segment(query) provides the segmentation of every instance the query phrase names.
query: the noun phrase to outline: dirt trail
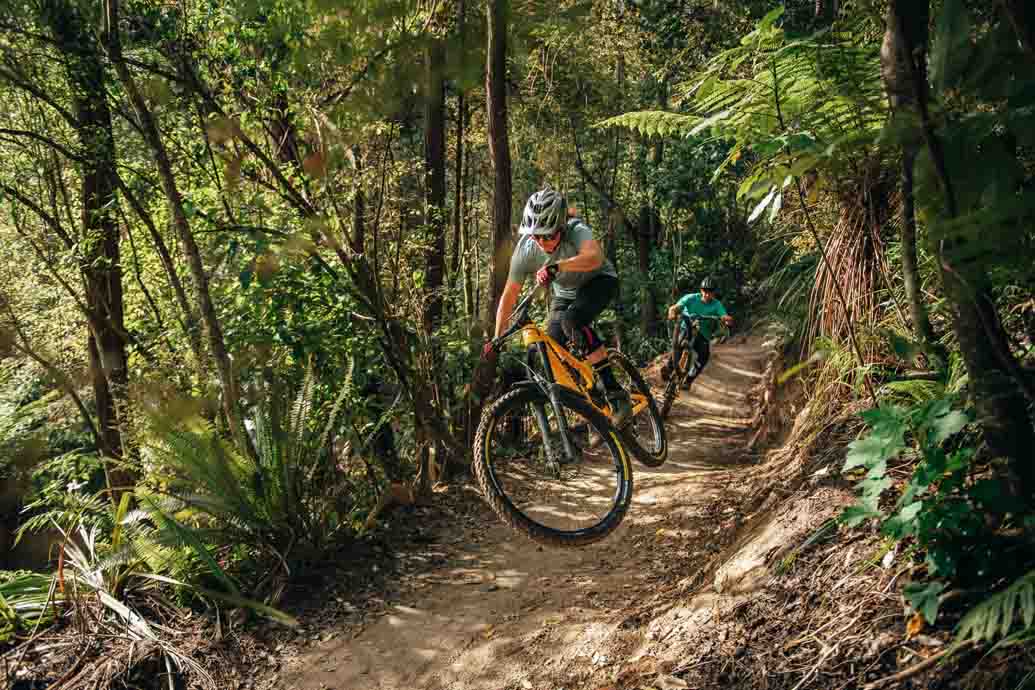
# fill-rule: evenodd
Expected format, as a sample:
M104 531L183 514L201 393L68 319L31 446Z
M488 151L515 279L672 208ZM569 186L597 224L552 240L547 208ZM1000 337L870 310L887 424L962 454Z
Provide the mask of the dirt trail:
M428 554L433 565L422 576L422 585L393 603L382 617L366 627L314 645L280 669L278 687L307 689L394 690L421 688L436 690L576 689L606 686L650 634L639 628L637 611L690 575L736 526L735 510L723 506L723 489L738 480L753 411L748 394L761 378L768 353L759 338L740 338L714 347L712 361L689 395L684 392L667 421L671 452L667 464L655 470L634 466L634 504L620 529L599 544L576 550L544 549L499 523L486 508L480 521L456 525L438 535Z

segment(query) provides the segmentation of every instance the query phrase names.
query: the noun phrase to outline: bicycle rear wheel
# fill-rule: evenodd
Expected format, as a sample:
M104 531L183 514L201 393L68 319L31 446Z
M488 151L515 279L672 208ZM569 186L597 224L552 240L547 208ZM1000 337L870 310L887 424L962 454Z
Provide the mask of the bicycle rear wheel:
M617 528L627 512L632 496L632 468L614 428L603 415L582 399L564 391L560 393L561 407L577 454L572 462L560 462L562 445L557 416L548 396L536 386L523 386L505 394L485 411L475 437L473 470L475 477L490 507L506 523L539 543L566 547L586 545L601 539ZM592 432L605 440L596 447L589 449L588 437Z
M619 384L629 393L633 409L633 416L629 425L623 428L630 441L636 443L644 452L635 454L638 460L650 467L661 466L667 458L667 441L663 418L658 408L651 389L633 362L624 354L616 350L609 350L608 355Z

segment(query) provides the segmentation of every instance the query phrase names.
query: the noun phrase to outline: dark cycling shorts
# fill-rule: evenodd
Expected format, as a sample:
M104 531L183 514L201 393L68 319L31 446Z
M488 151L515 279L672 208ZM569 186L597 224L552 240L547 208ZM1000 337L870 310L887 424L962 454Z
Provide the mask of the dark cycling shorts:
M567 299L554 296L551 305L551 311L547 326L547 332L549 336L565 347L569 346L567 331L580 336L588 354L604 344L590 324L617 298L619 291L619 280L613 276L600 274L590 280L579 288L575 299Z

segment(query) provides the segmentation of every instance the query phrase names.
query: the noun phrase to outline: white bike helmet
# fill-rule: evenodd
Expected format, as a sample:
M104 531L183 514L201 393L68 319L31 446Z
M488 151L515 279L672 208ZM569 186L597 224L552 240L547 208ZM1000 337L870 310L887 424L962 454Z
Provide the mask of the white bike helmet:
M564 196L547 185L545 188L531 195L525 206L522 221L518 231L520 235L551 235L563 226L567 213L567 204Z

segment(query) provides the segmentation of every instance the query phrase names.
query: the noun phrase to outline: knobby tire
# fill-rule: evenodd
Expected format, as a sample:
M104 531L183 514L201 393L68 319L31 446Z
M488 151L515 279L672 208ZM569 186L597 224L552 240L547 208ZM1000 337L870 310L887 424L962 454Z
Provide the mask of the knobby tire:
M648 406L640 415L649 415L651 428L650 432L654 437L653 442L646 446L628 426L623 430L623 438L631 447L634 457L645 465L652 468L661 466L667 458L668 448L663 416L658 407L649 385L633 362L625 354L609 348L608 353L612 366L621 368L629 378L635 390L626 391L631 394L635 392L645 396Z
M546 405L550 404L549 397L540 389L530 386L512 390L499 398L484 412L475 436L473 473L483 495L496 515L507 524L541 544L560 547L576 547L591 544L604 538L619 526L630 506L632 495L632 470L628 455L609 420L584 400L567 391L560 392L562 406L583 417L603 436L618 474L616 491L609 511L595 525L575 530L560 530L540 523L520 510L507 495L494 474L490 440L498 422L505 418L510 409L537 399Z

